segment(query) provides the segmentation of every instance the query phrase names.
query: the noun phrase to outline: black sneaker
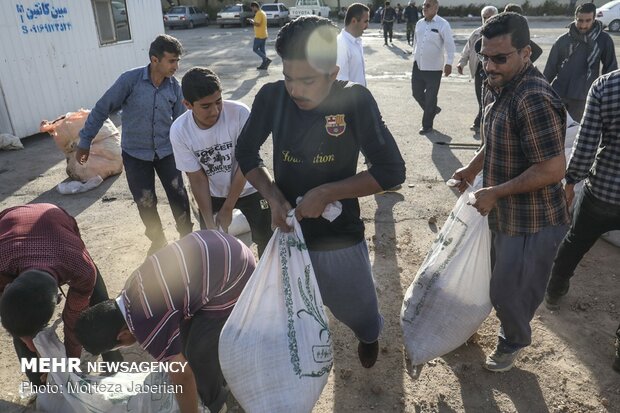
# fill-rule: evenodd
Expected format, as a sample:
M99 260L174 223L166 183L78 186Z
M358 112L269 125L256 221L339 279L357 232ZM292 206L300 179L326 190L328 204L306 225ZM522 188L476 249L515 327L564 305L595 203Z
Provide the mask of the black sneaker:
M560 309L560 303L562 296L555 296L551 295L547 292L546 291L544 298L545 307L549 310L552 311L556 311Z
M501 351L499 348L496 348L493 353L488 356L485 361L484 367L488 370L494 372L505 372L511 370L520 353L522 349L517 350L509 353Z
M263 65L265 70L266 69L267 69L272 62L272 60L268 58L264 61Z
M559 303L560 303L562 297L567 294L570 286L569 280L552 276L548 284L545 295L545 305L549 310L554 311L558 310L560 307Z
M373 367L376 362L378 355L379 349L378 340L372 343L364 343L360 341L358 345L358 356L361 363L364 368L369 368Z

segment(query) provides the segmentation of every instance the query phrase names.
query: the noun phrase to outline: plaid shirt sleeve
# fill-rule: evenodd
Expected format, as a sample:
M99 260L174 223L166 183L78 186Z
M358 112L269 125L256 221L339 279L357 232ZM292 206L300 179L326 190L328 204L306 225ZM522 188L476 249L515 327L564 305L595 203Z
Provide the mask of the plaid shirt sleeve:
M594 162L600 142L603 124L601 113L601 93L603 86L603 78L599 78L592 86L588 94L585 112L583 118L569 162L566 174L566 180L568 184L574 184L581 181L586 178Z
M566 116L565 111L559 99L554 99L548 94L534 88L520 96L517 109L517 120L516 124L522 126L519 130L523 151L530 163L538 163L556 157L564 152L564 141L566 126Z

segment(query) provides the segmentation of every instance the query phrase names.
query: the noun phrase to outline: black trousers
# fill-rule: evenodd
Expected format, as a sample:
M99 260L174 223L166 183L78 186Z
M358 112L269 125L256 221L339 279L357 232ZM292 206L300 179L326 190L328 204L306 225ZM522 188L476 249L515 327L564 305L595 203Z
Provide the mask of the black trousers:
M620 229L620 206L611 204L598 199L584 186L583 192L576 202L571 225L569 230L558 249L551 274L552 278L568 280L572 277L577 266L584 256L591 248L600 236L609 231Z
M422 128L428 129L433 127L433 123L437 110L437 97L441 81L442 71L420 71L415 61L414 64L412 74L412 96L423 110Z
M220 333L228 317L214 318L207 316L206 312L199 311L190 319L183 322L180 328L180 333L182 342L183 354L188 361L193 372L199 395L203 403L208 407L210 412L218 412L225 402L229 392L225 387L225 381L220 367L218 350Z
M394 22L390 22L383 22L383 29L384 39L385 43L387 43L389 37L389 41L392 42L393 34L393 26Z
M235 208L239 209L247 219L249 224L252 236L252 240L257 244L259 256L261 256L269 241L273 233L271 226L271 211L267 202L257 191L256 193L239 198L235 204ZM212 197L212 209L214 213L218 212L227 198ZM206 228L202 215L200 215L200 226L202 230Z
M575 99L563 98L562 100L567 110L573 119L577 122L581 122L584 113L586 101L585 99L581 100Z
M165 238L161 220L157 210L157 198L155 190L155 174L156 172L166 193L180 238L192 232L193 226L191 221L189 201L187 193L183 183L182 173L177 170L174 156L170 155L163 158L157 158L152 161L146 161L133 157L125 152L122 152L123 163L129 188L138 209L140 217L145 226L145 235L153 242L159 242Z
M109 299L109 297L106 286L97 267L96 269L97 272L95 285L89 303L91 307L101 302ZM37 358L37 354L31 351L21 339L17 337L13 337L13 342L18 359L26 358L27 359ZM122 354L118 351L110 351L112 352L103 353L101 358L105 361L123 361ZM41 373L29 371L26 371L26 374L31 383L35 385L41 385L43 384L40 377Z

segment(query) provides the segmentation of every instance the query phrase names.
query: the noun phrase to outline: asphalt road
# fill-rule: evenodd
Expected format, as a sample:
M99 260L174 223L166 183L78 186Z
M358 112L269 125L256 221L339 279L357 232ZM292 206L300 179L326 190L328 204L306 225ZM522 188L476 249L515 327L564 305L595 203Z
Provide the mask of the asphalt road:
M384 47L379 25L373 23L364 36L368 87L375 97L385 121L399 145L407 166L407 178L401 193L362 198L362 214L373 256L373 271L381 276L377 279L384 312L390 321L385 334L393 349L400 349L398 318L403 292L414 276L417 267L410 260L424 257L436 234L438 228L454 205L456 194L444 184L456 169L470 160L480 139L468 129L477 111L474 87L467 72L463 75L454 74L442 80L438 103L444 109L435 121L436 133L428 136L418 136L422 113L411 97L410 78L412 63L411 48L407 45L403 25L396 25L394 46ZM89 249L110 275L106 282L112 296L119 291L128 273L139 265L147 245L124 178L109 178L99 189L74 197L61 196L54 190L55 185L64 179L64 158L48 137L36 137L25 142L27 150L0 154L0 160L3 183L0 193L0 210L13 205L34 202L51 202L60 205L77 218ZM268 72L255 70L260 60L252 51L253 32L251 28L222 28L210 26L186 30L168 31L182 42L186 51L177 74L179 78L192 66L209 66L221 76L224 99L239 100L251 106L254 96L265 83L282 79L282 64L273 49L278 28L270 26L266 52L274 60ZM545 20L531 19L532 37L544 50L536 65L543 68L554 40L565 31L570 18ZM0 411L30 411L14 403L17 378L7 374L5 386L0 393ZM458 50L462 48L471 31L479 25L479 19L461 20L452 23ZM6 347L0 353L0 359L6 372L17 372L16 362L7 337L0 334ZM333 408L317 407L321 411L348 411L347 399L340 394L342 388L336 385L326 391L335 400ZM162 188L158 186L161 206L159 210L169 235L176 235ZM386 381L386 388L402 391L401 376ZM402 360L398 352L393 350L393 356L382 356L394 363L394 369L401 368ZM271 159L269 144L263 147L263 157L267 162ZM405 250L402 254L394 249L396 237ZM113 231L110 239L100 235L99 231ZM118 225L132 217L132 225ZM339 331L337 337L345 337L350 333ZM364 394L364 388L360 388L353 394ZM618 36L612 35L619 51ZM110 268L122 268L116 274Z
M451 76L443 78L437 103L444 110L435 120L436 133L431 137L421 138L417 133L421 123L422 112L411 96L410 81L412 62L411 47L407 45L404 24L395 25L394 46L383 46L382 33L379 24L371 24L363 37L368 87L375 97L386 123L392 132L408 162L408 181L412 182L421 179L446 180L456 168L470 159L473 153L472 147L479 139L469 130L476 113L474 86L466 68L464 76L456 73L456 62L469 35L479 24L480 20L472 18L453 21L452 26L458 51ZM221 28L214 25L190 30L174 30L167 32L179 39L186 50L178 74L179 79L185 71L196 65L208 66L218 73L222 80L225 99L239 100L251 106L254 96L263 84L282 79L282 65L274 50L275 39L279 28L270 26L266 52L273 61L268 72L255 70L261 60L252 52L253 28ZM543 69L551 47L557 37L566 32L570 18L531 18L531 37L543 48L543 54L536 63L539 69ZM619 36L612 34L618 50Z

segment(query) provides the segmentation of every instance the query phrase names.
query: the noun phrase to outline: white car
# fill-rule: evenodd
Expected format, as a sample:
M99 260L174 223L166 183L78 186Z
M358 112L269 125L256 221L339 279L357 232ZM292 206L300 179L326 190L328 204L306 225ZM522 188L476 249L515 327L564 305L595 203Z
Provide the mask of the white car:
M276 24L281 27L289 21L289 11L287 7L282 3L273 3L269 4L264 4L261 8L266 15L268 24Z
M615 32L620 31L620 0L614 0L604 5L597 9L596 19L600 21L610 32Z
M330 12L330 8L326 6L323 0L297 0L295 6L290 8L290 17L294 19L300 16L307 15L315 15L321 17L329 17Z

